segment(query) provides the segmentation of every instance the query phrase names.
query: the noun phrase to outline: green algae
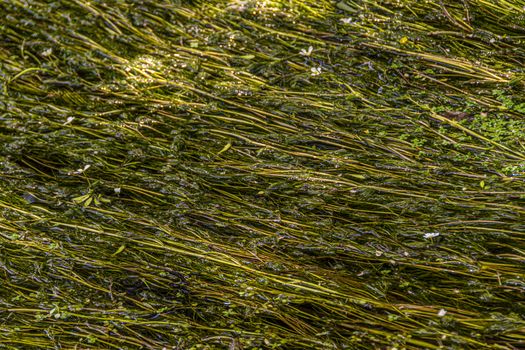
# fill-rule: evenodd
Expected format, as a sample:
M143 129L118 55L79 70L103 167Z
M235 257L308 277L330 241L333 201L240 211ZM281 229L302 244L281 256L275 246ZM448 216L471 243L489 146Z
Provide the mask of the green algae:
M523 1L163 1L30 1L0 2L0 135L3 145L0 151L0 276L0 347L15 349L276 349L328 348L333 349L515 349L523 346L525 321L523 298L525 134L523 130L523 76L525 16Z

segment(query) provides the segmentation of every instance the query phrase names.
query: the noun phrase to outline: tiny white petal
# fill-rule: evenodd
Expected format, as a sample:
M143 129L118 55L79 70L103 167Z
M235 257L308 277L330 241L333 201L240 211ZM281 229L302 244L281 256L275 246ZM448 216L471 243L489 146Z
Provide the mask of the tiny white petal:
M115 188L114 187L114 191L116 194L120 194L121 190L121 188L119 187Z
M313 51L313 47L311 46L309 46L307 50L303 49L300 50L300 55L305 56L310 56Z
M441 234L438 232L429 232L424 234L424 238L433 238L438 236Z
M65 125L66 125L72 122L72 121L76 118L71 116L67 118L65 123L62 124Z
M47 49L41 52L41 55L44 57L46 57L52 54L52 49L50 48Z
M440 309L437 315L439 316L437 317L442 317L446 315L447 311L444 309Z
M311 75L313 76L317 76L317 75L321 74L321 67L312 67L311 70Z
M77 175L82 173L91 167L91 166L92 165L88 164L83 167L85 168L80 168L75 171L67 173L69 174L67 175Z

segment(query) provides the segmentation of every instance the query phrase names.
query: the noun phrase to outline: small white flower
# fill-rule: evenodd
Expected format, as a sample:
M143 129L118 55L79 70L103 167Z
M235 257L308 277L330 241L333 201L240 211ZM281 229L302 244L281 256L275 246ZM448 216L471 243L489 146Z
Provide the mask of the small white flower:
M438 232L429 232L424 234L424 238L428 239L429 238L433 238L438 236L441 234Z
M120 194L121 190L121 188L119 187L115 188L114 187L114 191L116 194Z
M444 309L440 309L437 315L439 316L437 317L444 317L446 315L447 311Z
M46 57L51 55L53 51L52 48L49 48L41 52L41 56Z
M76 118L71 116L67 118L65 123L61 124L63 125L66 125L71 123L71 122Z
M311 74L312 76L316 76L321 74L321 67L312 67L311 70Z
M92 165L88 164L83 167L85 168L80 168L75 171L71 172L68 172L68 175L77 175L82 173L89 169L91 166Z
M313 50L313 47L311 46L309 46L307 50L303 49L302 48L299 54L303 56L307 56L306 57L310 56Z
M341 22L345 24L350 24L352 22L352 18L343 18L339 20L341 21Z

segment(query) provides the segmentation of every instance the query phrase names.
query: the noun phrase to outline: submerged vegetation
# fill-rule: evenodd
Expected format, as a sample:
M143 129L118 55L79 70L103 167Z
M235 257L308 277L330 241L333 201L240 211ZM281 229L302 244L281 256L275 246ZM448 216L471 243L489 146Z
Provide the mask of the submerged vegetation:
M525 2L521 0L343 0L149 1L115 0L11 0L0 2L0 209L0 349L516 349L525 347L525 95Z

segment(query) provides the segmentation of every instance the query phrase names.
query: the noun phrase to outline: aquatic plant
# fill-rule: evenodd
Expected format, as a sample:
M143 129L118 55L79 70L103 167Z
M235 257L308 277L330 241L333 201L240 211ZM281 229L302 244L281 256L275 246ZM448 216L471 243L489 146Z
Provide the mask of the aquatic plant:
M525 252L524 201L525 138L523 115L525 4L522 0L417 1L344 0L150 1L13 0L0 2L0 172L0 348L15 349L435 349L517 349L525 346L525 320L523 261Z

